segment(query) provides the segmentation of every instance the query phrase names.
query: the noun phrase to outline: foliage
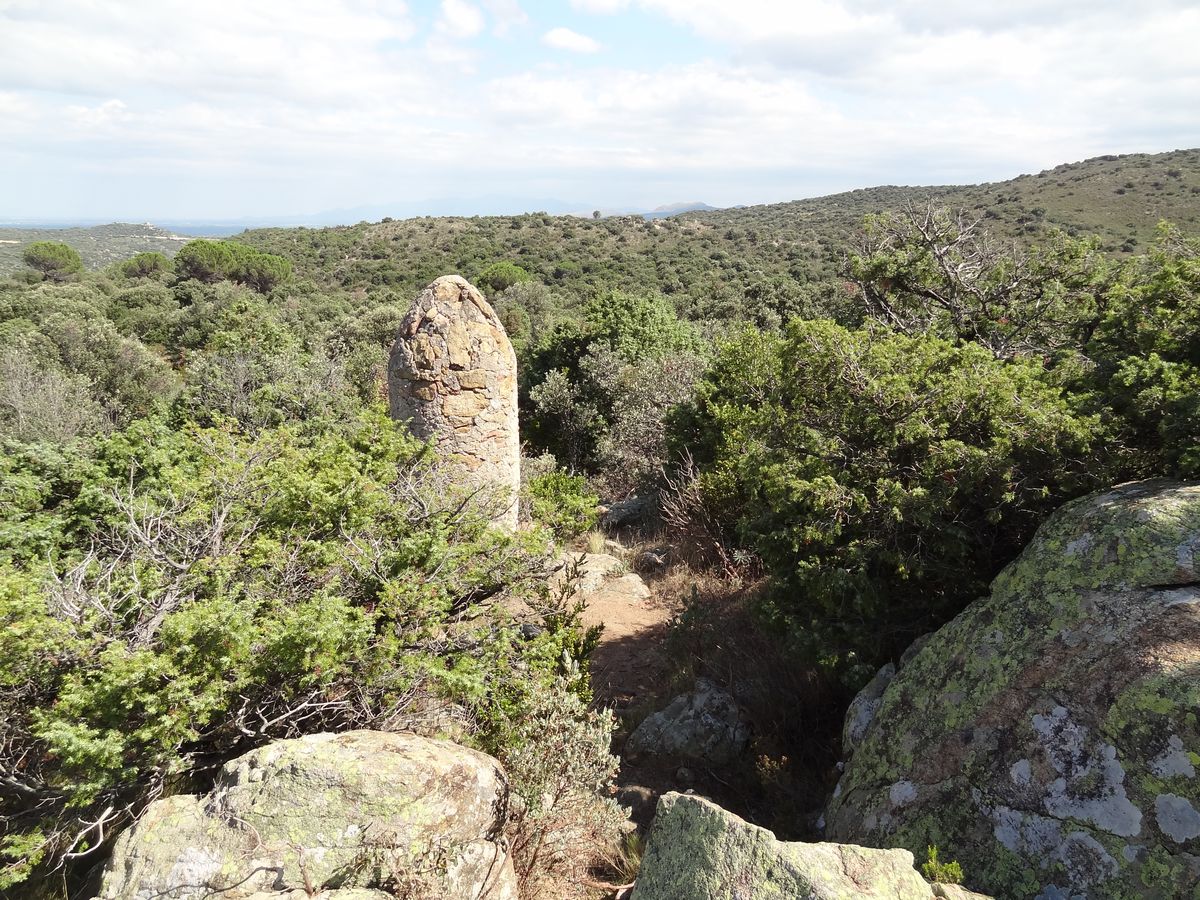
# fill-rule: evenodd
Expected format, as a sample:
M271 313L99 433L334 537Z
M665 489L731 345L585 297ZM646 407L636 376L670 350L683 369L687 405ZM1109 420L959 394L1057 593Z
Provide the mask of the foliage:
M977 342L1001 358L1078 346L1097 316L1097 294L1102 295L1115 267L1097 252L1097 241L1077 241L1058 234L1046 246L1027 251L1001 244L980 228L980 219L929 205L925 210L869 217L859 251L848 259L847 269L860 288L868 310L881 321L907 334L937 333L951 339Z
M141 252L120 264L119 269L126 278L158 278L172 272L174 268L171 260L159 252Z
M678 318L670 304L661 297L613 292L584 305L582 323L565 323L552 330L529 355L521 376L526 389L523 420L530 443L561 458L573 470L604 474L609 491L622 493L657 473L665 453L663 422L669 408L689 397L702 363L703 342L694 326Z
M932 883L949 884L961 884L963 880L963 873L960 865L956 860L945 863L939 862L939 852L936 846L930 845L927 849L927 861L921 865L921 871L926 880Z
M233 256L230 242L198 239L184 245L175 256L174 261L176 272L181 279L194 279L209 283L219 281L226 277L232 266Z
M492 264L483 269L476 278L476 284L490 294L503 292L514 285L532 280L531 275L518 265L509 261L500 261Z
M1184 237L1178 230L1164 225L1150 254L1129 262L1130 271L1086 351L1096 366L1084 379L1092 391L1091 402L1099 405L1114 428L1113 442L1131 449L1130 477L1168 472L1182 478L1200 478L1200 240Z
M1043 515L1103 475L1088 466L1096 421L1074 415L1058 389L1047 382L1040 365L1018 360L1004 363L974 344L956 345L936 337L910 337L878 329L849 331L832 323L794 321L780 338L751 331L725 345L701 384L695 405L675 421L675 441L695 449L705 498L730 530L760 555L774 581L770 611L814 657L838 663L890 655L971 601L1025 542Z
M234 242L199 239L188 243L180 249L174 260L176 270L180 278L192 278L208 283L225 279L249 286L262 293L267 293L291 276L291 263L282 256L258 251L246 245Z
M19 495L26 526L0 532L7 542L23 541L35 526L50 542L50 553L34 557L9 542L0 555L14 561L0 571L0 768L12 789L0 803L7 839L3 870L8 883L74 854L88 854L178 779L202 783L216 765L270 739L323 730L412 727L423 697L460 702L475 713L477 743L495 751L524 715L526 696L560 672L583 642L571 615L559 612L535 640L517 641L498 600L506 592L538 594L545 541L537 532L511 538L488 528L486 510L474 510L431 464L424 449L378 412L345 424L328 421L304 434L292 426L246 434L231 426L175 429L162 420L147 419L96 443L90 463L73 487L38 487L55 474L28 456L1 472L0 497Z
M39 241L30 244L24 249L22 257L26 265L40 273L44 279L54 281L65 281L83 271L83 264L78 252L64 243L52 241Z
M512 850L524 898L567 897L594 864L614 856L626 817L624 811L608 796L620 763L609 749L616 723L611 711L592 712L562 679L532 694L509 749L502 756L513 790L522 803L513 825Z
M529 495L531 516L533 520L551 529L560 541L570 539L595 527L598 519L597 508L599 498L589 491L586 479L555 469L529 479L527 489Z

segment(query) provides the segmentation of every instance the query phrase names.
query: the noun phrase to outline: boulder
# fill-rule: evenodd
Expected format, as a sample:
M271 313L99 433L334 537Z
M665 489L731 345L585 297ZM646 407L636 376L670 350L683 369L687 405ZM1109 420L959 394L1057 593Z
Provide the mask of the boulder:
M1044 523L1022 555L997 577L989 592L926 642L885 688L826 810L826 834L833 840L854 840L875 846L904 846L920 855L930 843L961 863L971 885L1006 898L1196 896L1200 888L1200 653L1200 486L1158 480L1124 485L1068 504Z
M649 755L685 758L718 765L729 763L744 751L749 741L749 727L742 720L736 700L711 682L703 678L697 679L694 691L676 697L666 708L647 717L628 738L623 752L630 756Z
M210 795L177 795L153 802L136 825L119 837L103 878L100 900L142 900L162 896L180 900L218 895L225 900L244 900L262 894L330 891L331 900L370 900L374 890L398 883L452 900L516 900L516 878L499 836L507 815L508 785L499 763L485 754L444 741L381 732L359 731L336 734L322 734L273 743L225 764Z
M440 457L456 465L463 482L484 490L489 499L500 497L494 523L511 531L517 527L520 463L515 352L499 318L480 292L461 277L453 275L438 278L422 291L403 320L388 361L389 406L393 419L408 421L415 436L433 443Z
M931 888L913 868L913 855L906 850L881 850L827 843L780 842L770 831L750 824L704 798L670 792L661 798L633 894L635 900L847 900L931 900Z

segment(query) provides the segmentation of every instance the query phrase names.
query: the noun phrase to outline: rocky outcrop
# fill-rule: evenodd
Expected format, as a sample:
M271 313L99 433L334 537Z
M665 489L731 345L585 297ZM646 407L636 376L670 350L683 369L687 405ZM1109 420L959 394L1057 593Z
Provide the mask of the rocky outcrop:
M414 435L433 442L442 457L459 465L469 484L494 491L502 511L496 516L496 524L514 530L517 524L520 463L515 352L500 321L481 293L459 276L441 276L422 291L401 324L399 334L391 350L388 369L389 403L393 418L410 421Z
M421 896L439 896L451 900L516 900L516 878L498 835L507 815L508 783L498 762L484 754L451 743L408 735L360 731L335 735L325 734L278 742L253 751L224 766L210 795L175 795L152 803L138 823L119 838L103 879L99 900L130 900L206 898L237 900L296 891L338 900L373 900L382 888L401 885Z
M706 679L700 678L696 682L694 691L678 696L664 709L648 716L631 734L624 748L625 754L632 757L647 755L675 757L719 765L731 762L745 750L749 740L749 728L742 719L736 699Z
M1155 481L1130 484L1068 504L1043 525L1023 554L997 577L989 593L927 641L883 690L825 814L828 837L880 846L903 846L919 853L930 843L961 863L972 885L1005 897L1183 897L1200 891L1200 614L1200 485Z
M794 843L778 841L770 831L748 823L711 802L696 796L670 793L661 797L632 900L790 900L797 898L813 900L931 900L931 888L913 868L913 855L905 850L880 850L827 843Z

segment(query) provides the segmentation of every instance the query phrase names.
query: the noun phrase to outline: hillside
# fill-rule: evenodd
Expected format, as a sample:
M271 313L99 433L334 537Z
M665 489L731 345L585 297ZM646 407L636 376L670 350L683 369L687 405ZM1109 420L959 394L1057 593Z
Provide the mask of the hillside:
M1159 221L1166 219L1190 231L1200 230L1200 149L1152 155L1106 156L992 184L965 186L880 187L788 203L694 212L648 221L639 216L610 217L600 220L538 214L498 217L422 218L322 229L257 229L237 238L292 259L299 275L324 286L353 288L394 287L409 293L449 270L473 277L495 260L513 260L541 282L582 298L611 287L633 290L657 289L676 298L681 309L693 316L710 317L742 296L835 277L846 243L868 214L934 202L976 210L997 233L1030 243L1054 227L1076 235L1099 234L1106 251L1131 253L1146 245Z
M24 246L37 241L61 241L77 249L88 269L98 269L117 261L127 259L140 252L155 251L171 256L192 237L179 235L150 224L116 223L85 228L0 228L0 274L12 272L24 267L20 256Z
M685 217L722 225L812 230L816 237L851 234L866 214L925 203L930 198L945 206L975 210L989 221L990 230L1011 236L1034 237L1048 227L1057 227L1076 235L1097 234L1109 250L1130 252L1147 241L1158 221L1167 220L1193 232L1200 228L1200 148L1157 154L1109 155L1063 165L1033 175L1023 174L1007 181L966 186L883 186L785 203L689 214Z

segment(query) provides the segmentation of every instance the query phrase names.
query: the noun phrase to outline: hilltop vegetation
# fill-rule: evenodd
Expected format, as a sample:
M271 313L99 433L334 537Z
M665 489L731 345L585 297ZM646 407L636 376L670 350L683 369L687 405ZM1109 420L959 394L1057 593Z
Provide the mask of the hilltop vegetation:
M79 253L86 267L95 270L129 258L140 252L158 252L170 257L191 238L174 234L151 224L127 224L116 223L85 228L30 228L0 227L0 275L16 272L22 267L22 253L29 244L40 241L64 242Z
M1200 477L1200 240L1195 236L1197 153L1103 160L1011 182L990 206L857 217L833 199L656 221L535 216L391 222L323 230L267 230L187 245L172 261L146 250L91 273L65 247L27 247L29 264L0 287L0 785L0 887L67 868L81 879L108 839L162 792L204 785L223 761L277 737L354 727L417 728L450 715L461 740L510 757L535 740L524 715L566 691L580 724L590 695L586 662L596 640L546 578L555 547L595 521L595 497L658 496L657 537L672 543L697 577L748 588L764 645L842 699L881 663L964 608L1061 502L1113 481L1155 475ZM517 347L531 522L520 535L498 535L404 427L385 418L387 353L417 287L455 269L483 285ZM1119 177L1161 194L1183 227L1137 220L1138 245L1054 230L1061 206L1021 222L1031 197L1107 196L1098 185ZM706 622L701 592L690 589L679 633ZM507 603L525 603L542 617L531 631L514 628Z

